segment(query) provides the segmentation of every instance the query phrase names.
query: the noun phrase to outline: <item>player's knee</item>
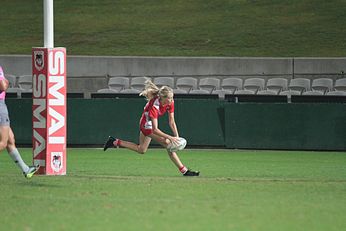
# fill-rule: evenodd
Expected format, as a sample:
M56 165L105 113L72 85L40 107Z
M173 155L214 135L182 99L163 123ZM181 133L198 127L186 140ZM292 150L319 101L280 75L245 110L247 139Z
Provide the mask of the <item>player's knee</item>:
M10 137L9 138L7 142L7 145L15 145L15 140L14 136Z
M2 150L6 148L7 146L7 142L3 141L0 141L0 150Z
M147 148L144 148L140 146L138 146L138 153L141 154L145 154L145 153L147 150Z

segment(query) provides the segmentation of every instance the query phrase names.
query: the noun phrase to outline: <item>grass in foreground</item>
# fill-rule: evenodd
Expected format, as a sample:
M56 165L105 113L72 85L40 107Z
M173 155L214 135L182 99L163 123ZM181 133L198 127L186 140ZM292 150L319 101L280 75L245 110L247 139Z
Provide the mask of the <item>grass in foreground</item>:
M185 178L179 174L162 149L152 149L143 156L121 149L115 149L105 152L99 149L68 149L68 176L36 176L31 180L26 180L19 172L5 152L0 154L0 204L1 230L199 230L290 230L345 230L346 224L344 217L346 213L346 153L324 152L249 151L215 150L185 150L180 153L182 160L192 168L201 170L203 176L196 178ZM26 160L31 161L31 149L21 149Z
M63 46L67 48L68 54L79 55L102 55L191 56L282 56L286 57L299 56L310 56L343 57L346 53L345 36L346 4L345 0L292 0L288 1L276 0L240 0L236 1L222 0L215 1L203 0L156 0L152 1L136 0L120 0L116 1L108 0L61 0L54 1L55 31L55 46ZM31 54L31 47L43 47L43 1L11 0L2 0L0 10L0 54Z

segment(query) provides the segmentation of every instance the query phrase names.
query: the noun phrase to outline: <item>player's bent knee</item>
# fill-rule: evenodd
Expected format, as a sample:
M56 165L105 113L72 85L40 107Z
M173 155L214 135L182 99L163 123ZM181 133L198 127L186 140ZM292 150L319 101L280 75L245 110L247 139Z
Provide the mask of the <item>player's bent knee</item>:
M147 148L143 148L140 146L138 146L138 153L141 154L145 154L145 153L147 150Z
M0 150L2 150L6 148L7 146L7 142L1 141L0 142Z

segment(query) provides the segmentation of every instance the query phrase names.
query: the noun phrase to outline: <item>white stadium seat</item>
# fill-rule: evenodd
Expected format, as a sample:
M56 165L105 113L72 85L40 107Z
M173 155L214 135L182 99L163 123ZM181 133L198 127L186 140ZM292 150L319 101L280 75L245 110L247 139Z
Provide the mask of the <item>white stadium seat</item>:
M346 78L341 78L343 79L337 79L335 82L334 89L340 91L346 91Z
M243 89L243 79L234 77L230 77L232 78L226 78L222 80L221 87L222 90L226 90L231 92L232 95L236 90L240 90Z
M129 88L129 78L125 77L112 77L109 79L108 86L109 88L118 92L122 91L121 90Z
M174 88L174 78L172 77L157 77L153 79L155 80L154 81L153 83L159 87L159 88L163 86L167 86L171 88Z
M200 80L199 85L199 89L208 91L210 95L213 90L216 90L220 88L220 80L216 78L204 78Z
M314 91L318 91L324 93L322 94L326 94L329 91L333 90L333 80L328 78L317 78L319 79L314 79L312 82L312 88Z
M276 94L278 94L282 91L283 91L287 90L288 84L288 80L284 78L270 78L272 79L268 79L266 89L272 91L276 92Z
M300 96L303 92L307 91L310 91L310 79L302 78L296 78L291 80L289 86L289 90L298 91L300 92Z
M233 93L236 95L254 95L255 93L255 92L251 90L247 90L245 89L243 90L237 90Z
M140 91L144 90L145 86L145 82L148 80L151 80L151 78L145 77L135 77L131 78L131 85L130 85L132 89L135 89Z
M200 89L194 89L190 91L189 94L210 94L210 92L206 90Z
M187 93L191 90L193 89L197 89L197 82L198 82L196 78L190 77L181 77L183 78L178 78L176 84L176 88L179 89L186 91Z
M330 95L341 96L346 96L346 91L329 91L329 93L328 91L326 95Z
M32 75L21 75L23 76L19 76L18 80L18 84L19 88L21 88L23 91L28 92L32 92Z
M263 90L265 85L265 80L261 78L248 78L250 79L246 79L244 83L244 90L249 90L254 92L255 95L259 90Z

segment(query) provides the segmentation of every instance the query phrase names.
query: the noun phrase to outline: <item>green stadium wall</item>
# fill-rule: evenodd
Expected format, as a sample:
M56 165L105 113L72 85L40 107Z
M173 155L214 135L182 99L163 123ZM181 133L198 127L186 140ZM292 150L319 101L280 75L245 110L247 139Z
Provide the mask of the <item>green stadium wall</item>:
M180 135L186 138L190 146L250 149L325 150L346 150L346 104L337 103L233 103L215 99L177 99L175 101L175 116ZM69 145L97 145L101 146L108 135L113 135L129 141L138 142L139 126L139 119L146 102L142 98L90 99L68 98L67 103L67 111L68 115L67 124L68 131L67 140ZM32 145L32 99L22 99L8 98L6 101L8 106L11 122L11 126L16 136L16 142L20 145ZM161 130L169 132L169 128L166 115L159 120Z

